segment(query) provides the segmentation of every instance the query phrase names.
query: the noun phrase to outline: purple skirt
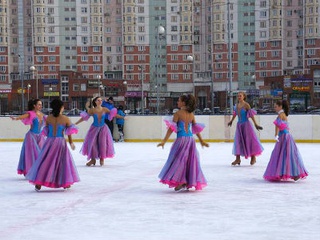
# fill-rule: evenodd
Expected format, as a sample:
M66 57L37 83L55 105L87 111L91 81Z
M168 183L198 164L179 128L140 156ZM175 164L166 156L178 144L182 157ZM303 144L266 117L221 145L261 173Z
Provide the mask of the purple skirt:
M195 187L196 190L200 190L208 184L201 169L199 157L199 154L196 148L196 143L194 137L180 137L176 139L171 148L168 159L159 175L160 181L161 183L168 184L170 188L175 187L181 184L186 184L188 189L189 188Z
M305 168L303 163L302 158L291 134L289 133L279 135L279 142L276 143L273 151L272 152L271 157L263 177L267 180L272 181L276 181L292 179L299 178L304 178L308 176L307 170Z
M26 175L29 171L33 164L36 160L38 157L40 151L45 141L45 136L44 136L40 134L36 134L30 131L28 131L25 136L21 151L17 169L17 173L20 174Z
M30 183L37 185L40 185L52 188L68 187L74 183L80 181L76 167L69 149L68 149L66 140L62 137L48 137L40 153L38 158L26 176Z
M83 145L80 151L84 156L87 156L87 159L99 159L112 158L115 154L114 150L113 139L110 132L109 128L105 125L101 127L96 127L92 125L91 125L85 138L84 141Z
M233 155L238 155L243 156L246 158L253 156L257 156L261 154L263 152L263 148L256 134L250 121L246 121L242 123L237 122L236 130L233 147L233 152L232 150Z

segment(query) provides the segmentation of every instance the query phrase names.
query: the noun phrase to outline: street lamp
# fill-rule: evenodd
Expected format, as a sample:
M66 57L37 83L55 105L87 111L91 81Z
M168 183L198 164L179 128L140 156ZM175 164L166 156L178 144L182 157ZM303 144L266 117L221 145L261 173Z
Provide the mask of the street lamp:
M38 99L39 98L38 83L38 71L35 66L31 66L30 69L31 73L32 71L34 75L35 72L36 84L36 98Z
M31 85L29 84L27 85L28 93L28 100L29 102L29 97Z
M253 107L256 107L256 75L253 74L251 77L252 81L250 85L253 86L254 90L252 91L253 99L252 98L253 102Z
M97 75L98 83L98 97L100 94L100 85L101 75Z
M140 68L140 72L141 84L141 113L143 116L144 112L144 97L143 82L143 66L141 65L137 66Z
M53 88L51 87L49 87L48 91L49 89L49 99L48 97L49 101L48 108L50 108L50 99Z
M192 80L191 78L192 82L192 86L193 90L192 88L193 96L195 92L194 81L194 65L193 67L194 63L194 57L192 55L188 55L187 57L187 61L190 62L191 62L192 66Z
M125 109L128 110L127 107L126 94L125 92L124 97L124 99ZM127 83L128 85L127 81L123 81L123 85L124 84L126 88L126 93L127 91Z
M160 43L159 45L159 40L162 38L165 33L165 28L163 26L159 25L157 29L156 47L157 51L156 71L156 84L157 102L157 115L160 115L160 102L159 93L160 89L159 76L158 66L161 66L161 62L158 60L160 60L159 55L159 48L161 45ZM161 55L161 52L160 53Z
M102 89L103 97L105 97L105 89L103 85L101 83L100 87L101 91ZM99 91L99 93L100 93L100 92Z
M227 18L228 42L228 65L229 83L229 99L230 113L232 116L233 110L233 99L232 84L233 80L232 75L233 66L232 65L232 54L231 33L231 28L230 9L230 4L231 6L230 0L228 0L227 3Z

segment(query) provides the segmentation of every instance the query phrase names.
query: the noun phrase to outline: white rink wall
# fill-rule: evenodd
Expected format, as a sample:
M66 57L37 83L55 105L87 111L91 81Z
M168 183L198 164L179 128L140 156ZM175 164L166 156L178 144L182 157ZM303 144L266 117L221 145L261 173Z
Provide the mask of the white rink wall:
M125 134L125 141L138 142L153 142L160 141L165 135L167 129L163 121L164 119L173 116L146 116L128 115L125 121L125 126L124 130ZM228 115L196 115L196 121L200 123L204 123L206 127L202 133L202 137L209 142L226 142L233 141L237 119L235 119L231 128L226 125L232 117ZM309 115L290 115L289 118L290 130L294 138L298 142L320 142L320 115ZM26 132L28 131L29 127L24 125L21 121L13 121L8 117L0 117L0 124L1 128L0 133L0 141L22 141ZM274 142L274 126L273 122L277 115L258 115L255 116L257 123L263 127L263 130L257 133L262 142ZM76 141L82 141L84 138L92 122L92 118L85 122L83 122L78 125L79 131L77 135L73 135L73 139ZM116 125L115 124L114 138L117 139L119 138ZM80 117L70 117L71 121L75 123ZM171 140L175 139L175 134L172 134L170 138Z

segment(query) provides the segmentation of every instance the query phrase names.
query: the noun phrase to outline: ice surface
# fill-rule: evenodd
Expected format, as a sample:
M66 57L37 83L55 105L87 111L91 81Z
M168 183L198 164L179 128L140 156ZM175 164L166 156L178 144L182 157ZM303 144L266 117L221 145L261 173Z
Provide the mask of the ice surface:
M113 240L190 240L235 240L320 239L320 144L297 144L310 175L304 180L274 183L264 181L262 177L274 145L273 143L263 144L265 150L254 166L250 166L249 161L242 159L241 166L230 166L235 157L231 155L232 143L211 143L209 148L201 148L198 142L197 146L200 154L202 168L209 185L201 191L177 192L158 182L158 175L167 158L172 143L167 143L164 149L157 148L155 143L115 143L116 157L105 160L105 166L85 167L86 159L79 152L82 143L76 143L77 149L72 153L78 169L81 181L73 185L69 190L42 188L40 192L36 192L33 185L29 184L22 175L17 175L16 170L22 143L0 142L0 180L1 187L0 204L0 240L7 240L65 240L96 240L100 239Z

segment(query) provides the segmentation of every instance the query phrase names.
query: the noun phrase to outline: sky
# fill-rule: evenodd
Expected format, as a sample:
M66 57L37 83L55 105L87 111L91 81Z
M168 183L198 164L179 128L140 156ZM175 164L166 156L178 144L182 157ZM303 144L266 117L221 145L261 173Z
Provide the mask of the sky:
M297 144L309 174L305 180L272 183L265 181L262 177L275 143L263 143L264 151L257 159L256 165L250 167L249 160L242 159L241 166L231 166L231 162L236 158L232 154L232 143L210 143L210 148L203 148L197 143L202 169L209 185L201 191L192 190L177 192L163 184L159 183L158 175L167 159L172 143L167 143L163 149L156 147L157 143L115 143L116 154L114 158L105 160L105 166L86 167L86 158L79 153L81 142L76 143L76 149L72 154L78 170L81 181L67 190L59 189L42 188L40 192L36 192L33 186L22 176L17 174L16 170L22 142L0 142L0 182L1 186L0 203L0 240L54 240L58 239L77 240L87 239L128 240L163 240L187 240L192 239L207 240L245 240L320 239L320 144Z

